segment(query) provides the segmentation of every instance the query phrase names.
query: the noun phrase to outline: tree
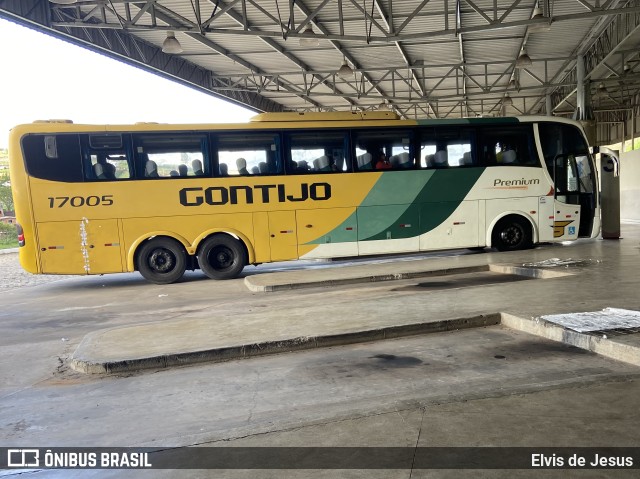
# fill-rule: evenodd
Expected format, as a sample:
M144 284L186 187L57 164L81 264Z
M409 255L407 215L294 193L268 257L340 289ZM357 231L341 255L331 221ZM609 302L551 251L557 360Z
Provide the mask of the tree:
M12 244L17 242L17 230L15 225L11 224L0 223L0 245Z
M14 205L11 187L8 172L0 170L0 204L3 210L14 211Z

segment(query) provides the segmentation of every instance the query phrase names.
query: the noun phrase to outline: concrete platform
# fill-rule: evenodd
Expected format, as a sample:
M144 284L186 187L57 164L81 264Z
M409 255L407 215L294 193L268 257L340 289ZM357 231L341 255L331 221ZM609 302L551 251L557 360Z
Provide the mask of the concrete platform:
M213 320L217 313L210 309L182 315L179 319L168 319L96 331L86 336L72 355L71 364L75 370L87 373L110 373L231 359L412 335L502 324L515 329L582 348L640 366L640 336L634 334L606 339L572 331L536 319L543 314L592 311L612 306L640 310L636 279L640 261L638 251L639 227L629 227L626 239L618 241L580 241L568 246L550 245L523 252L473 254L446 256L387 259L346 266L338 265L247 275L243 280L248 292L274 298L289 291L314 296L315 301L299 307L295 296L280 303L278 308L248 311L237 307L220 322ZM362 301L361 292L371 300ZM349 303L349 294L358 299Z

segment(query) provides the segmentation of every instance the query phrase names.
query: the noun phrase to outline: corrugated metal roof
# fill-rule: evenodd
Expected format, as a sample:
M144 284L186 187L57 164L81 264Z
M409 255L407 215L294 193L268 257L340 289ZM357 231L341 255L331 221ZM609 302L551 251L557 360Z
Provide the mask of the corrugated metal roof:
M617 17L624 22L640 23L635 9L625 16L602 16L607 11L588 9L590 2L559 0L550 3L553 22L548 30L534 33L530 22L537 0L481 0L454 2L407 0L370 0L366 1L298 0L293 4L276 0L237 2L229 1L141 0L134 2L108 2L84 1L70 7L49 4L53 28L117 52L119 39L102 46L98 38L85 33L103 29L103 33L117 31L141 43L127 48L133 59L188 81L183 71L198 67L226 87L214 82L213 93L229 97L238 102L252 102L252 107L295 109L374 108L384 99L408 111L413 103L423 108L427 101L453 116L494 109L507 92L520 113L538 113L546 95L562 90L565 85L560 83L575 66L575 54L584 52ZM614 68L622 71L623 63L631 61L631 72L640 70L638 52L640 33L630 35L627 30L608 39L611 49L623 38L622 52L603 68L599 59L593 60L595 70L589 73L594 81L608 81ZM158 54L169 31L174 31L183 51L161 61ZM344 59L358 71L345 80L336 75ZM605 4L605 8L640 7L640 0L615 1ZM516 68L516 60L523 46L533 63L523 69ZM305 45L300 36L310 24L318 44ZM145 51L147 46L157 53Z

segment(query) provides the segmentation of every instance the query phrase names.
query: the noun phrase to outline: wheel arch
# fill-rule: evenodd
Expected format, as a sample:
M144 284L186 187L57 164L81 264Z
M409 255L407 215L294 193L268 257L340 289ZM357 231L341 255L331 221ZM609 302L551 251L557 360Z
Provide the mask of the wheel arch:
M203 242L207 239L215 235L227 235L239 241L245 249L247 256L248 264L255 264L255 252L251 242L247 236L234 229L209 229L198 236L193 244L193 255L198 253Z
M142 245L149 240L160 237L164 237L175 240L182 245L185 250L187 255L193 254L189 245L189 242L182 236L170 231L156 231L144 235L136 239L131 245L127 254L127 271L132 272L137 270L136 263L137 255Z
M532 236L531 240L534 245L539 242L539 232L535 221L531 215L522 211L513 210L511 211L506 211L495 217L486 230L486 237L485 239L487 247L493 247L493 234L495 226L502 220L511 216L518 217L526 219L531 228L531 232Z

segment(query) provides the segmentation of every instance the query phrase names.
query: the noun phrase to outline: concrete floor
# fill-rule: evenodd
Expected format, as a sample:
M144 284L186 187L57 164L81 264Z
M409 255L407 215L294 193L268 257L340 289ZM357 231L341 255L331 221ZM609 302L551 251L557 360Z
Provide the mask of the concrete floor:
M502 313L529 321L544 314L600 310L606 307L640 310L637 275L640 264L640 226L624 225L621 241L584 241L514 253L444 254L326 264L271 265L247 270L245 278L222 282L207 281L200 273L190 273L184 282L166 286L150 285L136 275L75 278L4 292L0 323L0 446L142 446L163 449L190 446L420 446L638 447L640 369L633 364L634 348L620 361L488 321L487 326L373 341L401 325L409 335L417 326L471 318L492 319ZM434 470L409 468L398 470L276 470L32 471L36 477L531 477L637 477L633 470ZM270 355L212 363L140 370L140 358L169 357L184 358L195 351L248 350L251 345L277 344ZM551 259L573 260L570 266L545 269L569 274L541 280L486 271L486 265L518 267ZM74 358L78 364L130 364L134 369L121 368L117 374L83 374L69 368ZM325 347L322 340L306 341L311 349L287 353L296 338L328 338L337 333L358 343ZM634 335L612 340L632 346L638 343ZM260 292L270 285L280 285L280 291ZM372 331L372 336L357 337L361 331ZM222 359L205 355L200 360Z

